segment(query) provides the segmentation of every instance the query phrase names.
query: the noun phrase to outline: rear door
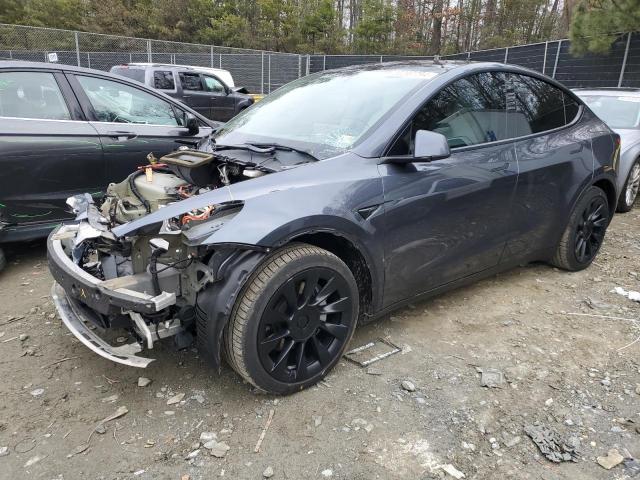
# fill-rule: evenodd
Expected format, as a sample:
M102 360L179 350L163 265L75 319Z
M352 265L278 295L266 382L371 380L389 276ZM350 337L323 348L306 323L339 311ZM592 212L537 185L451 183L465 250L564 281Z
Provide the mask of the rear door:
M0 71L0 172L0 222L23 225L32 225L33 229L68 217L66 199L73 194L87 192L98 195L102 192L106 184L102 149L97 131L84 117L64 75L58 71L15 69Z
M211 75L202 74L204 82L205 90L210 94L211 110L211 115L209 118L219 121L228 121L236 114L236 96L230 95L231 91L216 77Z
M179 72L178 75L182 90L182 101L187 105L202 115L208 118L212 118L211 113L211 94L205 90L203 80L199 73L191 72Z
M538 78L511 73L508 82L508 111L510 135L515 138L516 154L520 171L517 190L513 206L513 237L508 243L505 252L505 260L530 256L537 257L546 250L554 250L565 227L573 200L591 178L593 171L593 159L590 127L578 121L581 110L573 98L558 87Z
M69 74L70 81L91 124L99 132L105 159L108 182L117 182L122 180L139 166L147 163L146 157L151 152L158 158L176 149L182 144L177 141L193 140L211 133L211 128L203 123L196 138L189 136L185 125L185 112L178 105L159 95L151 89L133 85L97 75L81 74Z

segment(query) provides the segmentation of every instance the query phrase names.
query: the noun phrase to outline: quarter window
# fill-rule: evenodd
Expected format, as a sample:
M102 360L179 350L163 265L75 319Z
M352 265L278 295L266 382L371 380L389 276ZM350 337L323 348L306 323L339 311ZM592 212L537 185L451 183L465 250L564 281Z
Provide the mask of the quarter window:
M96 114L98 121L109 122L166 125L179 126L180 123L171 104L139 89L117 82L95 77L77 76L78 81L86 94Z
M167 90L175 90L175 85L172 71L154 71L154 87L158 89Z
M472 75L456 81L444 88L425 104L417 113L401 137L396 142L389 153L391 155L413 154L413 141L417 130L428 130L443 134L452 148L468 146L502 140L508 138L506 115L505 84L505 74L498 72L488 72Z
M2 72L0 76L0 116L9 117L35 119L68 120L71 118L68 108L53 74L42 72Z
M196 73L179 73L179 76L182 87L184 90L197 91L203 91L203 88L200 75Z

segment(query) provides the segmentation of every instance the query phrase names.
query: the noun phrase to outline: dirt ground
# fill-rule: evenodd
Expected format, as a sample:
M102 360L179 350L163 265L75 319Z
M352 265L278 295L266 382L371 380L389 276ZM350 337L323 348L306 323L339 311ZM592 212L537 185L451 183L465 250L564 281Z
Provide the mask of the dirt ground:
M214 478L259 479L272 468L274 479L332 478L337 479L454 478L459 472L476 479L620 479L631 473L622 463L607 471L595 461L614 447L624 456L640 457L640 359L640 342L639 304L610 291L617 286L640 291L640 213L616 215L596 263L584 272L566 273L541 264L524 267L415 305L356 331L352 347L386 336L404 350L364 369L344 359L322 384L293 396L278 398L257 394L226 366L220 375L209 370L193 348L176 352L170 343L153 350L157 360L146 371L114 364L92 353L70 335L55 314L49 295L52 279L47 271L44 243L15 246L10 250L10 265L0 276L0 448L0 479L210 479ZM553 463L545 458L523 429L528 425L543 425L557 433L558 440L577 447L578 462ZM231 449L220 459L198 444L202 432L212 432ZM496 388L482 387L480 370L490 374L492 368L502 373L505 381ZM101 420L117 411L123 405L129 413L105 424L103 433L91 433ZM272 410L274 415L258 454L253 451ZM167 406L168 398L183 393L183 401ZM400 386L406 379L416 385L413 393ZM137 385L139 375L152 379L144 388Z

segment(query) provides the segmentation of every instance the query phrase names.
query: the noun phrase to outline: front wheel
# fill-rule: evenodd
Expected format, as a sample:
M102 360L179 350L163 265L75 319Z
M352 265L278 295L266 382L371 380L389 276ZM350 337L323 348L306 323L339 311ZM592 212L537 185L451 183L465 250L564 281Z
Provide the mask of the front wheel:
M294 244L275 251L251 276L235 304L225 335L225 354L232 368L246 380L263 391L275 394L289 394L314 384L324 377L338 362L354 332L359 310L358 286L350 270L338 257L327 251L307 244Z
M591 186L585 191L576 204L572 212L567 226L563 234L552 262L557 267L571 271L579 271L590 265L601 247L610 219L608 200L604 191L596 186Z
M628 175L627 179L621 192L617 207L617 211L621 213L629 212L632 209L640 188L640 160L636 160L632 166Z

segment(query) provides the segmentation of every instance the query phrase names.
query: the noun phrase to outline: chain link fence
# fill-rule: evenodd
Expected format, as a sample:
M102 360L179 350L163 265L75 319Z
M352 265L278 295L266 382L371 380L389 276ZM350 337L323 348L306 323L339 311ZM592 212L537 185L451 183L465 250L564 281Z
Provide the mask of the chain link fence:
M369 55L304 55L118 36L34 27L0 24L0 59L10 59L45 62L49 61L49 53L55 53L59 63L74 65L108 71L114 65L136 62L149 62L221 68L230 71L237 85L246 87L250 92L266 94L295 79L310 73L347 66L404 60L431 60L428 56ZM442 57L446 59L469 61L486 61L522 65L550 76L570 87L640 87L640 32L624 34L613 46L608 55L588 55L577 57L570 55L570 41L565 39L533 44L455 54Z
M447 55L441 58L452 60L494 62L520 65L538 71L558 80L570 88L581 87L640 87L640 32L624 34L616 41L607 55L588 55L577 57L570 54L571 41L565 39L533 44ZM433 57L417 57L378 55L311 55L308 62L310 73L345 66L413 59L433 59Z
M34 27L0 24L0 59L48 62L50 53L56 53L58 63L73 65L107 71L114 65L137 62L148 62L220 68L230 71L237 86L244 86L252 93L268 93L306 73L307 56L276 52L137 38Z

